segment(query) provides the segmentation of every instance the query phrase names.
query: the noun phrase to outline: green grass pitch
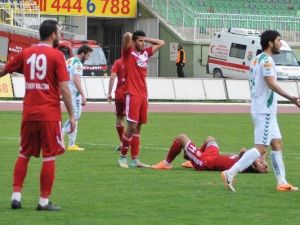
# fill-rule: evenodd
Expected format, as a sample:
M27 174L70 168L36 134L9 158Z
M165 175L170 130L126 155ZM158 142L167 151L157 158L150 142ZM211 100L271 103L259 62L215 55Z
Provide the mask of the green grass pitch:
M10 203L12 176L13 167L18 153L19 138L19 131L21 112L0 112L0 225L104 225L108 224L121 225L190 225L274 225L278 224L291 225L300 224L300 192L290 193L279 193L275 191L275 178L272 171L268 174L240 174L237 178L236 193L232 193L225 190L220 180L219 172L197 172L193 170L180 168L180 164L183 160L181 155L174 161L172 171L156 171L149 169L122 169L117 167L118 152L113 149L119 143L114 126L115 118L113 113L83 113L79 126L78 143L87 150L83 152L69 152L57 158L56 180L51 198L53 202L61 206L63 210L59 212L37 212L35 208L38 200L39 190L39 175L41 160L32 159L30 165L23 192L22 209L14 211L10 209ZM142 143L140 159L145 163L154 164L163 159L175 135L183 132L189 135L198 146L207 135L215 136L220 146L222 152L237 152L241 146L251 147L253 140L253 130L250 115L246 114L176 114L154 113L149 115L149 123L142 128ZM284 156L288 179L291 183L300 186L300 145L299 141L300 127L300 116L285 114L278 117L280 126L284 140Z

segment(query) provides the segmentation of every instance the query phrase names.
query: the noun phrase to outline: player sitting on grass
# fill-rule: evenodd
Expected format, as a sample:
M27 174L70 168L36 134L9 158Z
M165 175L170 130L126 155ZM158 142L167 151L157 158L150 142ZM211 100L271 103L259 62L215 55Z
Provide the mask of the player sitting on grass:
M172 162L180 153L183 148L184 150L184 158L189 160L181 165L184 167L192 167L200 171L206 170L217 171L222 171L227 169L231 167L247 150L243 147L238 154L233 155L227 154L220 154L218 145L214 137L208 136L202 146L198 149L196 146L190 139L186 134L181 134L176 136L170 149L165 160L162 161L155 165L152 165L151 168L155 169L164 170L168 170L172 168ZM268 164L263 157L256 160L250 167L243 171L244 172L268 173Z

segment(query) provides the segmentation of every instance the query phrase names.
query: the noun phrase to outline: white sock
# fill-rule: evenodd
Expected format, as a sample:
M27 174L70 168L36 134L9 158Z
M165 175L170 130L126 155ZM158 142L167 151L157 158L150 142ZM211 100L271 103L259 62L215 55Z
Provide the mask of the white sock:
M289 183L286 180L285 175L286 177L285 170L282 154L282 151L276 151L272 150L270 155L271 159L271 161L274 173L277 180L278 185L285 184Z
M12 202L14 200L21 201L21 192L13 192L13 193L11 197Z
M64 125L62 129L62 131L63 135L64 135L70 131L70 124L69 120L67 120Z
M76 126L75 130L71 133L69 135L69 146L74 146L76 142L77 134L78 121L76 121Z
M228 174L233 177L237 175L238 172L242 172L243 171L251 165L256 159L260 157L260 153L256 148L252 148L244 153L240 159L227 171Z
M48 198L44 198L40 197L39 199L39 203L41 206L45 206L49 204L49 199Z

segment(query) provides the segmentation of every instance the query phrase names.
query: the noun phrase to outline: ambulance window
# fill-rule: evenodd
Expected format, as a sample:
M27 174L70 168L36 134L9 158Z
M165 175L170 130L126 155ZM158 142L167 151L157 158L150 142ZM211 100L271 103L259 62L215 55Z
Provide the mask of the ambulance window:
M256 55L260 55L258 54L262 53L262 50L258 49L256 53Z
M229 56L231 57L243 59L245 58L245 55L247 46L245 45L238 44L236 43L232 43L231 46Z

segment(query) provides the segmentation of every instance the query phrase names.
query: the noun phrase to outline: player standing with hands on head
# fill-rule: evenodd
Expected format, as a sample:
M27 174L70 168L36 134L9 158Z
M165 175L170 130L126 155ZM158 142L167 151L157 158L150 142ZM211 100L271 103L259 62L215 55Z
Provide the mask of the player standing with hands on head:
M276 93L289 100L299 108L300 108L300 104L299 97L291 96L280 87L277 82L277 74L275 64L271 55L280 53L281 41L281 35L277 31L271 30L267 30L261 34L261 44L263 52L257 56L252 63L250 68L251 108L252 119L254 124L254 135L255 147L249 150L228 170L226 170L221 173L221 177L227 189L234 191L233 182L234 177L241 171L250 166L253 162L266 153L268 146L271 145L272 149L270 156L271 156L271 161L275 176L277 180L277 185L276 189L279 191L298 191L298 188L288 183L286 177L282 153L282 138L277 121L277 97Z
M125 69L126 87L126 113L128 125L126 130L123 135L122 140L121 154L118 163L120 167L128 168L127 159L126 157L129 147L131 147L131 161L129 165L131 167L148 167L150 166L143 163L138 160L140 144L140 134L142 125L147 123L148 100L148 96L146 80L148 63L149 58L162 47L166 44L163 40L146 37L145 33L142 31L135 31L133 34L129 32L124 34L124 39L123 54L122 56ZM145 43L153 44L152 46L145 48Z
M125 107L126 88L125 77L125 69L122 60L122 58L118 58L120 59L115 60L111 70L111 76L110 76L107 100L110 104L112 100L112 91L114 84L116 76L118 80L115 92L115 103L116 111L115 109L116 119L116 129L121 143L124 131L124 127ZM118 146L117 150L121 150L121 146Z
M80 118L82 110L82 106L86 106L86 99L81 83L81 78L83 74L83 63L89 58L92 51L92 48L85 44L77 50L77 55L71 58L66 61L67 67L68 72L70 77L69 87L71 92L72 100L72 104L74 115L76 122L76 127L74 131L70 133L70 125L69 120L66 121L63 127L62 131L64 135L68 132L69 140L69 144L67 148L68 151L82 151L86 149L79 147L76 143L77 134L78 126L78 122Z
M23 73L25 78L25 96L23 102L23 111L21 129L21 136L19 156L15 165L13 179L13 190L11 206L14 210L21 208L21 193L24 181L26 176L28 164L31 156L38 157L42 154L43 160L40 176L40 195L39 202L36 209L54 211L62 209L48 201L51 193L55 175L55 157L64 153L65 149L63 139L61 132L61 121L60 94L68 111L71 133L75 128L75 119L72 110L71 95L68 85L69 77L66 68L64 55L58 50L54 48L58 46L60 35L60 31L57 22L53 20L45 20L40 26L39 30L41 43L26 49L21 52L8 62L5 67L0 69L0 76L10 73L17 72Z

